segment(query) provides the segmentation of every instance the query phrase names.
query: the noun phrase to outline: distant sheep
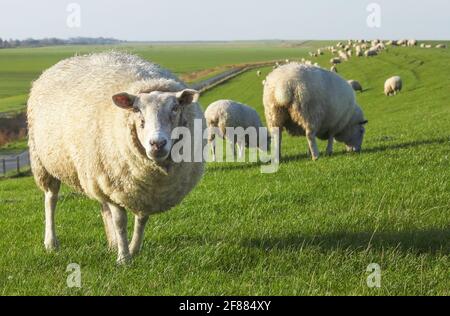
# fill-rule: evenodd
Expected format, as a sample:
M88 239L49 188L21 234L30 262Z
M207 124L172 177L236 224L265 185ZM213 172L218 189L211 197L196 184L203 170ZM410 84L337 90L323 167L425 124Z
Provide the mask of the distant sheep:
M261 72L259 69L256 73L256 74L259 78L261 76Z
M219 100L210 104L205 111L205 116L209 131L208 136L208 142L211 146L213 155L213 160L216 161L215 138L216 134L213 129L216 128L219 135L217 135L224 139L229 137L226 132L227 127L237 128L241 126L244 130L250 127L254 127L257 132L256 136L259 137L258 129L263 126L257 112L252 108L246 105L230 100ZM229 139L233 145L233 149L237 144L239 157L243 157L245 147L249 147L253 145L263 150L270 148L270 139L268 133L268 139L264 143L258 138L256 144L252 144L246 139Z
M443 44L438 44L437 43L436 48L447 48L447 45Z
M411 39L407 41L407 46L408 46L412 47L417 45L417 40L413 39Z
M335 58L330 59L330 63L333 64L339 64L341 63L341 59L337 57L333 57Z
M337 67L334 65L330 68L330 71L337 73L338 73Z
M170 72L136 56L122 53L102 53L85 56L78 56L61 61L43 73L33 84L28 102L29 144L32 170L37 184L45 193L45 246L49 251L58 248L54 219L59 189L62 182L100 202L109 246L118 250L118 262L122 263L139 252L143 239L144 231L149 215L168 210L182 201L203 176L204 162L186 162L174 163L170 158L172 144L171 131L180 125L193 132L195 119L205 122L201 109L197 102L198 92L189 89ZM127 214L125 209L131 210L135 215L134 233L129 245L127 233Z
M384 88L384 94L387 96L395 95L402 90L402 79L398 76L394 76L390 78L389 78L385 81Z
M353 89L354 91L358 91L363 92L362 86L361 85L358 81L354 80L348 80L348 82Z
M368 49L370 50L366 50L364 53L364 56L369 57L377 56L378 54L377 50L375 49Z
M334 139L346 144L348 150L360 152L365 131L364 126L367 122L364 117L363 112L356 102L354 92L348 83L338 75L323 69L300 64L293 63L281 67L269 74L264 90L263 99L266 119L269 129L275 138L276 134L274 129L279 128L280 132L275 144L276 148L281 151L281 129L286 129L290 134L298 136L306 136L310 152L314 160L319 157L319 152L316 137L328 140L327 153L332 154Z

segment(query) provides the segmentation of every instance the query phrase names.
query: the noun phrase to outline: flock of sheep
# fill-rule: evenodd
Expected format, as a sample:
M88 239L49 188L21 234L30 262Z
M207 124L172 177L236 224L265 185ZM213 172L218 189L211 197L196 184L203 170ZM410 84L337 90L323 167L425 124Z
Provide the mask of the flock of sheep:
M133 55L113 52L71 57L62 61L44 72L33 84L28 102L29 144L32 171L37 184L45 192L45 233L44 244L47 250L55 250L58 246L55 228L55 212L61 182L100 202L102 215L109 247L118 251L118 263L126 262L141 249L145 228L149 215L167 210L179 203L198 183L204 172L204 159L196 160L193 156L210 142L215 156L215 133L209 132L214 128L219 131L218 137L226 137L226 127L259 128L263 125L256 111L250 107L231 100L220 100L211 104L203 114L198 102L198 92L191 89L167 70ZM285 65L277 64L264 81L263 103L266 122L270 133L266 139L258 139L256 145L262 149L261 143L269 144L273 141L277 152L281 151L281 132L284 128L289 134L306 136L311 159L318 159L319 153L316 138L328 140L326 154L332 154L334 140L344 143L349 151L361 151L367 121L361 108L356 102L354 90L363 91L358 81L347 81L337 74L336 64L355 56L374 56L390 45L417 45L417 41L380 42L350 41L345 45L341 43L327 48L333 55L331 72L304 60L300 63L287 60ZM186 140L182 137L172 140L172 132L178 127L194 133L199 119L201 132L209 135L199 143L194 138L188 141L192 148L191 159L175 163L171 156L171 149ZM401 90L401 78L394 76L385 82L385 95L394 94ZM130 244L127 238L127 208L135 214L134 232ZM238 143L239 153L242 157L247 143ZM325 49L320 49L310 55L321 55Z

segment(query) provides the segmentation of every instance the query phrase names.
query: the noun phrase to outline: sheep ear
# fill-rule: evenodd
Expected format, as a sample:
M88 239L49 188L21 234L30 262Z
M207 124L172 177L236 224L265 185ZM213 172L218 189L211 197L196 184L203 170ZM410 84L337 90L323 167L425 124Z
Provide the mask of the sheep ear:
M195 90L191 89L185 89L176 93L176 97L180 105L187 105L198 101L199 96L199 92Z
M359 123L360 125L364 125L368 123L368 120L365 120Z
M133 109L133 105L136 98L136 96L129 94L125 92L124 92L117 94L113 95L112 99L115 104L116 105L121 108L126 109Z

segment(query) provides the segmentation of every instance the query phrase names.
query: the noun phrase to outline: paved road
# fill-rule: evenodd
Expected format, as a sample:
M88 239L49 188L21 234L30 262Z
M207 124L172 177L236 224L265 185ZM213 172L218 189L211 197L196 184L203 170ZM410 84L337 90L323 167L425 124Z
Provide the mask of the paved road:
M29 154L28 150L25 151L17 155L0 155L0 173L2 173L12 171L16 171L17 169L17 158L19 158L19 162L20 168L22 171L24 167L29 166L30 163ZM6 170L3 170L5 166Z

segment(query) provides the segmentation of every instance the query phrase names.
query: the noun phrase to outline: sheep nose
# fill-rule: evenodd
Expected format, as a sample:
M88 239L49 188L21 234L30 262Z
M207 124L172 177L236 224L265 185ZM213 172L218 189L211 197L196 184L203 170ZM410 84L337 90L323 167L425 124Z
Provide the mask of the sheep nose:
M150 143L152 150L158 151L162 149L167 143L167 140L163 139L165 140L151 140Z

